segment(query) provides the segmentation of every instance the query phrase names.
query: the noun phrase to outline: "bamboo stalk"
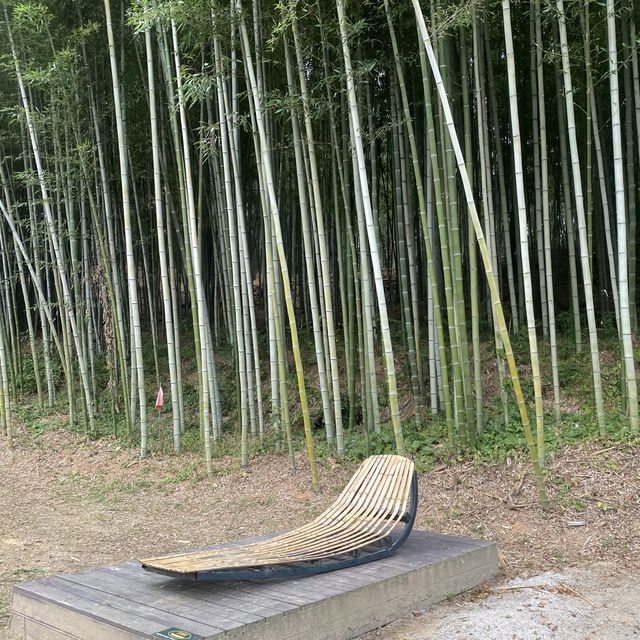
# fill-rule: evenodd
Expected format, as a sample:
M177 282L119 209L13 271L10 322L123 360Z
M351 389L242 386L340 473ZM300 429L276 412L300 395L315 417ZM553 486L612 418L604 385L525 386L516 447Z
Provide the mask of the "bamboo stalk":
M418 0L412 0L413 6L425 49L436 84L446 123L454 150L471 220L477 237L482 258L500 333L504 345L515 394L532 465L534 469L541 504L545 505L547 501L544 480L538 459L538 453L531 429L527 410L522 391L501 302L499 296L484 235L477 212L472 190L454 123L448 98L446 94L431 42Z

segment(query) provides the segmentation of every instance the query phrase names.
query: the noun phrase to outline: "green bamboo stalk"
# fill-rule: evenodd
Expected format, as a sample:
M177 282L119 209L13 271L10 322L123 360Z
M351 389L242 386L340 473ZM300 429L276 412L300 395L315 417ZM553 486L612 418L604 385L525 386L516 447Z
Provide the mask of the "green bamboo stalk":
M560 393L556 331L555 308L551 246L551 238L549 194L548 156L543 60L543 45L540 0L535 0L534 4L535 14L536 72L539 121L540 149L540 162L542 199L541 204L542 210L544 257L544 272L546 280L546 288L550 346L555 419L557 423L560 419Z
M469 294L470 300L473 364L473 381L475 412L475 433L480 434L484 427L482 376L482 366L480 350L479 301L476 238L471 226L468 230L467 243L469 267ZM472 109L469 88L470 84L466 31L463 27L459 28L461 51L462 101L465 149L465 156L472 185L474 172L473 153ZM477 60L474 66L478 66Z
M476 95L478 130L478 142L480 161L480 181L482 189L482 208L485 218L485 232L488 239L493 269L497 271L498 267L495 227L493 212L493 196L491 176L490 151L488 138L485 134L487 118L486 113L486 97L481 79L485 69L482 58L479 37L478 21L475 19L473 27L475 65L474 66L474 80ZM491 311L491 315L498 366L498 373L500 389L500 396L503 412L503 418L505 429L509 423L509 413L508 400L505 382L505 367L502 355L504 348L498 330L495 314ZM471 225L469 230L470 260L476 261L475 234ZM476 315L480 313L475 309L476 323L480 322ZM476 308L479 302L475 299ZM472 297L472 309L474 304Z
M532 118L532 129L534 184L535 216L531 216L531 224L535 226L538 274L538 283L540 294L540 301L542 324L542 334L545 339L549 336L549 319L548 300L546 288L545 259L545 251L543 225L543 219L544 215L542 202L543 196L542 176L541 141L540 121L543 116L540 112L540 102L539 96L537 55L539 48L536 38L536 17L535 4L532 4L529 14L529 25L530 41L536 44L530 48L530 63Z
M558 133L560 150L559 161L561 166L562 194L562 207L567 228L567 240L569 259L571 298L571 307L573 318L576 353L582 353L582 338L580 308L578 290L578 281L575 252L575 234L571 198L571 190L569 176L569 163L567 151L566 115L562 105L562 80L558 69L555 74Z
M50 242L56 265L55 275L59 279L65 310L65 321L69 322L78 361L89 425L89 433L95 433L95 418L87 366L82 350L76 317L74 312L70 287L64 267L58 234L55 228L52 210L49 197L36 129L33 122L32 115L9 21L8 12L5 6L4 15L22 104L24 110L31 147L36 165L39 183ZM69 373L72 367L68 367ZM71 401L70 407L74 406Z
M140 454L142 458L146 457L148 448L147 405L144 384L144 369L137 282L137 271L134 256L133 237L130 204L129 185L129 170L127 158L127 143L125 137L119 75L117 67L115 46L111 15L110 0L104 0L108 44L118 143L118 150L123 213L123 223L125 235L128 290L131 319L132 354L131 352L132 365L135 359L136 372L135 373L140 415Z
M8 377L6 343L3 322L0 321L0 433L4 434L9 448L13 448L13 430L10 411L9 378Z
M621 124L616 35L615 7L613 0L606 0L610 90L613 152L618 250L618 276L620 307L620 324L630 423L632 432L637 433L639 428L637 387L631 328L628 276L627 237L627 224L625 202L624 171Z
M307 147L311 177L311 183L317 232L316 239L319 247L322 285L320 301L325 307L323 324L326 328L325 334L328 345L329 366L328 370L331 376L333 400L333 420L335 424L335 435L338 455L344 455L344 436L343 432L339 368L335 336L334 315L331 286L331 276L329 268L329 260L320 186L320 181L313 127L310 101L296 20L292 20L292 29L298 72L298 78L303 108Z
M336 0L336 4L346 73L347 91L352 139L356 151L354 159L357 163L360 188L364 213L369 251L373 273L383 345L391 418L398 455L404 455L404 441L400 419L396 378L390 329L380 261L367 175L362 138L360 132L360 119L356 96L351 57L347 35L346 18L344 10L344 0Z
M489 108L494 133L492 137L495 143L500 207L503 234L504 252L506 257L511 317L510 318L514 333L518 332L520 328L520 316L516 291L516 278L514 277L513 256L511 241L509 213L504 166L501 131L499 119L493 67L490 44L489 31L486 27L482 29L483 33L484 49L487 59L486 69L487 73ZM482 48L478 45L478 53L475 57L479 65L482 59Z
M536 420L537 448L538 459L540 466L544 466L544 411L542 397L542 389L537 340L530 265L523 169L517 97L515 61L511 28L510 5L509 0L502 0L504 30L508 73L513 155L514 161L516 190L520 236L522 268L525 289L526 311L531 362L535 401Z
M502 307L484 235L475 204L472 190L454 123L448 98L446 94L424 18L418 0L412 0L413 6L425 49L436 84L446 123L450 136L464 190L470 216L477 238L484 265L488 283L500 333L504 346L513 384L514 391L520 414L531 461L535 474L540 500L543 505L547 503L547 499L543 475L539 464L536 446L531 429L527 410L514 357Z
M568 132L569 138L576 210L578 222L578 228L585 302L588 323L596 412L600 435L605 436L605 422L602 397L602 391L597 330L593 305L593 298L590 262L582 188L581 172L574 112L573 89L570 67L565 15L564 10L563 0L557 0L558 22L561 52Z
M147 84L152 147L152 156L154 183L154 205L156 217L156 231L160 264L163 308L170 382L174 449L177 454L181 451L181 418L179 392L178 387L180 383L178 376L174 343L175 335L174 331L172 307L172 294L169 279L165 233L158 127L157 118L156 93L153 52L151 37L151 27L145 30L145 47L147 62Z
M200 250L200 242L197 228L195 198L191 162L191 155L181 69L176 21L172 17L171 22L171 30L175 70L176 92L178 103L186 195L188 231L191 254L191 265L195 290L200 354L199 387L201 426L203 434L205 462L208 478L213 476L211 440L211 434L209 426L210 416L210 384L212 373L209 368L209 347L207 339L209 330L207 309L202 274L202 260Z
M255 115L260 141L261 158L263 165L269 205L276 241L276 246L281 272L295 364L307 449L311 471L312 484L315 491L319 491L319 484L317 472L314 447L301 357L286 255L285 256L279 209L274 185L271 161L267 151L268 145L263 113L262 99L257 84L255 69L250 51L248 33L243 19L240 19L240 32L244 58L246 62L245 69L248 75L248 86L254 106ZM237 6L241 9L239 0Z
M629 309L632 334L636 334L638 326L637 305L635 305L637 285L637 240L636 242L638 197L634 153L634 135L633 116L635 95L632 88L633 82L633 54L637 55L636 47L631 43L635 43L635 35L632 36L633 20L625 21L628 25L629 29L622 28L623 44L623 53L626 63L623 67L625 104L625 119L626 167L625 178L629 225L628 226L628 275L630 308Z
M325 352L319 308L317 284L311 233L310 208L308 195L300 128L296 112L292 105L290 113L293 137L298 194L299 199L307 282L316 356L318 371L318 376L327 440L331 445L335 439L335 429L327 379ZM294 97L293 74L293 67L286 35L284 41L287 80L290 95Z
M409 284L407 247L404 229L405 225L405 212L408 211L406 175L403 141L400 136L402 132L399 125L394 125L393 148L395 195L397 257L399 284L405 333L414 406L416 425L420 425L421 402L417 363L416 344L413 329L413 314L409 297ZM391 96L392 116L395 122L399 121L396 104L399 100L397 84L396 80ZM385 2L385 7L389 20L388 6Z
M447 355L443 321L432 240L433 232L433 207L429 207L425 214L420 216L424 239L430 285L432 311L435 328L434 334L434 360L437 380L441 381L436 385L442 392L442 404L445 410L445 416L449 445L454 446L457 435L454 425L455 421L450 385L449 365ZM420 46L420 56L427 131L426 145L429 151L429 165L432 179L429 183L432 187L439 229L441 227L440 222L444 216L439 161L435 136L433 112L431 98L431 89L428 80L427 60L424 49ZM415 180L418 187L418 195L421 191L420 186L422 178L417 165L417 151L412 152ZM452 357L452 376L454 383L454 394L459 388L459 370L453 366L453 355ZM443 259L447 256L446 247L440 251ZM418 38L422 37L418 25ZM403 97L403 107L408 103ZM447 289L445 276L445 299ZM447 272L443 263L443 272ZM424 206L426 210L426 197Z

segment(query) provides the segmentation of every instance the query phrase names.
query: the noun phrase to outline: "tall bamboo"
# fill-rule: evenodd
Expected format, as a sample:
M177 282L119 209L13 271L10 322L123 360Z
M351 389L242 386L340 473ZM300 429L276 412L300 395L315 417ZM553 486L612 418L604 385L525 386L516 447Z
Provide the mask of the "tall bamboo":
M500 300L484 235L475 204L472 190L452 115L448 97L446 94L431 42L418 0L412 0L412 3L426 52L436 84L446 123L451 139L461 179L463 183L465 195L470 216L477 238L484 265L493 305L500 333L505 349L517 402L522 422L530 457L534 470L541 503L546 504L547 498L544 480L538 458L538 453L531 429L527 410L513 353L502 306Z
M125 236L128 292L130 313L132 325L132 368L135 362L135 372L139 406L140 424L140 457L146 457L148 448L148 436L146 394L144 384L144 369L137 281L137 270L134 256L133 237L133 230L131 217L129 183L129 169L127 157L127 144L125 136L121 93L111 15L110 0L104 0L104 4L115 114L118 142L118 149L122 203L123 224Z
M370 256L374 277L375 292L378 305L389 394L389 403L396 446L399 455L404 455L404 440L400 419L395 368L387 308L372 208L360 126L360 118L356 95L350 49L348 40L346 19L343 0L336 0L336 4L346 73L347 91L352 139L355 149L355 161L357 162L360 190L366 223L366 230Z
M605 425L597 331L593 301L592 282L582 187L581 171L574 111L573 88L570 65L563 0L557 0L558 19L567 121L576 211L578 223L578 229L585 303L587 313L595 402L598 425L601 435L605 435Z
M627 225L624 180L624 172L618 75L615 10L613 0L606 0L610 90L613 149L618 250L618 273L620 326L624 359L624 365L631 430L636 434L639 428L637 387L631 328L628 278Z
M555 420L560 421L560 392L557 348L555 302L553 280L553 270L551 248L551 231L549 193L549 180L546 115L543 62L543 44L540 0L534 0L535 22L536 74L538 105L540 145L541 200L542 216L544 256L544 272L546 280L546 305L548 312L549 336L551 355L551 362Z
M290 283L287 260L285 255L279 209L276 196L271 163L267 150L267 135L263 115L262 99L258 89L254 65L250 49L247 29L243 19L240 20L240 33L246 71L248 75L248 85L253 103L260 142L261 158L263 165L269 207L275 235L277 255L279 260L294 358L304 427L307 450L311 471L312 484L315 491L319 491L319 484L316 465L315 453L308 406L298 335Z
M147 59L147 85L149 96L149 101L154 187L154 204L156 216L156 229L161 277L162 297L170 381L174 448L178 454L181 449L181 416L178 372L176 363L175 336L172 307L172 294L170 285L165 234L165 222L163 202L158 128L157 117L154 63L150 27L145 32L145 47Z
M527 211L526 207L519 118L517 96L515 62L510 12L510 0L502 0L503 17L508 75L512 141L520 238L522 269L524 281L526 311L531 365L534 390L536 417L537 449L539 465L544 466L544 410L542 398L542 386L538 350L529 253ZM542 304L546 306L546 299Z

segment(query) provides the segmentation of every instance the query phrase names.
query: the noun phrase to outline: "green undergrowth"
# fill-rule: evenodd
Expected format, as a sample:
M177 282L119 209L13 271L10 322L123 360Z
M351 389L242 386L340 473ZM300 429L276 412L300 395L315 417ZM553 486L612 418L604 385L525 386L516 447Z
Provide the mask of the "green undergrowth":
M404 421L403 428L406 451L423 471L464 461L497 462L526 455L526 445L509 378L505 380L509 419L506 425L495 379L486 378L483 429L476 434L473 447L466 447L459 441L449 443L443 415L432 416L427 408L419 424L412 418ZM558 339L558 369L563 412L558 422L551 414L545 416L545 455L552 458L562 446L603 439L598 432L594 413L590 355L585 335L582 351L578 354L570 331L564 331ZM58 429L87 433L80 386L76 382L73 392L76 409L74 422L70 421L62 369L53 359L57 397L53 407L38 408L31 357L22 358L14 414L25 427L29 440L36 446L45 433ZM620 408L624 404L619 345L614 330L604 328L599 335L600 345L603 394L607 416L604 441L639 443L629 430L627 417ZM237 385L231 347L221 344L216 351L216 362L224 420L221 437L213 442L213 457L239 457L241 448L237 407ZM95 364L97 433L86 435L90 438L113 437L133 449L140 445L137 427L128 435L122 411L114 402L113 383L104 357L98 357ZM355 425L348 429L349 399L345 388L342 398L346 460L357 462L372 454L395 452L395 441L390 424L383 424L379 434L368 431L362 421L360 398L356 396L354 405ZM147 377L149 448L153 455L170 455L173 451L170 391L165 381L165 407L157 412L152 406L158 386L155 373L153 348L148 340L144 352ZM186 420L183 426L182 449L186 452L201 455L203 449L198 424L198 396L195 357L190 339L183 340L182 378ZM311 333L300 332L309 375L307 387L311 409L317 457L320 461L337 458L335 446L326 442L319 391L312 378L313 344ZM265 432L263 436L249 438L249 453L252 458L268 453L287 454L286 437L271 426L267 409L269 405L268 361L263 360L263 400L265 408ZM513 345L532 425L535 430L534 401L526 332L513 336ZM304 450L304 436L294 373L290 371L290 414L295 450ZM550 347L548 341L540 338L539 350L546 409L551 412L552 383ZM495 372L495 351L491 340L482 343L483 369ZM408 394L408 372L401 367L398 372L400 394ZM379 396L381 412L385 409L388 399L381 374ZM159 369L166 370L166 349L158 346ZM635 356L640 359L639 347Z
M419 428L413 419L404 422L403 428L406 452L415 462L419 473L462 463L489 464L527 458L526 444L517 413L512 409L508 425L504 426L502 412L493 407L487 411L483 431L477 435L474 448L464 448L458 444L452 446L448 441L445 422L441 417L425 416ZM589 410L563 415L558 424L551 415L545 418L545 451L547 460L551 460L562 447L597 441L604 445L625 442L640 446L640 438L630 433L626 416L611 411L607 415L607 431L605 439L600 438L595 418ZM362 426L345 432L345 460L357 464L369 455L395 452L395 440L390 424L384 424L379 433L366 432ZM202 452L198 430L193 428L184 434L182 451L199 456L186 465L184 456L176 458L177 464L168 471L161 481L152 483L153 487L161 491L185 481L204 478L204 464L198 460ZM67 416L61 413L40 412L34 404L18 408L20 419L25 426L31 444L37 446L45 432L68 428ZM268 453L276 453L285 457L287 450L284 434L278 434L269 428L263 436L249 439L249 454L252 459ZM213 458L229 457L238 459L238 471L241 445L237 432L225 432L221 438L213 443ZM150 427L149 442L152 455L173 456L171 430L156 429L152 423ZM129 487L106 484L94 497L98 501L116 500L120 495L151 488L150 484L144 480ZM316 455L320 463L338 460L335 446L327 443L324 431L318 429L314 434ZM295 451L304 451L304 434L298 430L293 433ZM124 447L137 447L136 439L123 436L119 438ZM73 430L77 433L82 431L77 427Z
M414 459L419 470L425 472L441 467L463 462L490 463L502 463L510 459L525 459L527 455L526 441L517 415L511 416L506 427L502 415L487 419L483 431L476 435L475 447L469 448L449 444L443 419L430 419L418 429L413 421L403 424L406 453ZM594 416L589 413L564 415L557 424L552 416L546 416L545 437L545 452L547 460L553 458L562 447L597 441L604 443L628 442L636 445L640 444L640 437L631 433L625 416L610 412L607 417L607 432L604 440L600 437ZM380 433L359 434L347 438L347 458L357 462L369 455L395 452L395 441L391 427L381 429ZM335 455L327 445L321 444L318 448L319 455Z

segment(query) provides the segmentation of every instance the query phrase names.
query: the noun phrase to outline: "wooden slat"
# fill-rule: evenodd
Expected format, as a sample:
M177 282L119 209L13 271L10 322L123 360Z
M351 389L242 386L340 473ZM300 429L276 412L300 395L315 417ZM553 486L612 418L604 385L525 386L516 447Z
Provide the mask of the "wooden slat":
M282 555L283 549L289 552L284 556L287 560L294 556L291 547L291 543L296 541L300 544L307 546L310 540L317 539L323 534L333 534L335 530L326 526L327 515L331 514L339 508L343 511L348 504L341 498L349 496L349 492L361 501L367 496L361 481L371 477L370 467L375 463L381 463L388 462L387 457L380 456L368 460L355 475L353 480L333 506L312 523L292 532L283 535L271 541L258 545L253 545L240 549L235 552L224 552L224 557L228 566L239 554L242 559L252 555L252 560L257 560L262 555L262 562L272 560L268 556L269 551L275 550ZM221 557L219 553L203 554L201 558L194 556L189 557L189 561L206 560L213 561L216 556ZM317 531L319 523L324 525L325 531ZM177 560L180 564L184 554L180 554ZM307 557L311 556L310 551Z
M158 623L143 616L118 610L108 605L97 603L61 587L57 581L48 578L23 585L14 585L12 611L27 618L37 619L40 623L52 625L59 630L71 633L78 629L79 619L83 623L79 633L88 634L98 629L101 631L93 637L110 638L109 631L113 630L112 637L126 637L125 632L136 638L147 637L158 629Z
M236 619L246 614L261 618L266 616L275 615L292 608L278 601L255 595L245 595L235 591L229 586L222 587L212 584L211 589L204 592L198 589L198 583L192 582L184 583L168 582L166 578L159 575L147 572L141 573L139 564L132 564L133 570L129 573L125 573L115 567L107 567L94 570L98 574L105 573L119 582L114 588L118 594L129 594L137 592L150 593L150 588L161 589L167 599L179 603L197 603L196 606L210 612L212 603L225 609L225 617ZM155 577L158 581L148 581L146 577Z
M300 528L265 541L229 548L215 549L192 553L178 553L141 560L143 565L179 574L235 568L244 568L288 564L294 562L316 560L348 553L378 541L389 535L400 522L408 507L414 470L413 462L400 456L370 456L359 468L335 502L317 518Z
M282 601L262 593L258 594L255 589L246 590L242 588L243 583L205 583L168 580L166 576L142 571L139 563L125 563L113 566L101 568L93 571L102 571L124 573L129 580L145 583L146 588L157 589L162 589L171 593L179 593L188 598L195 598L216 603L224 603L224 599L233 597L238 603L239 609L246 604L259 607L262 615L278 614L296 608L297 604Z
M147 626L156 627L161 626L186 625L192 628L198 633L205 635L238 626L236 622L225 619L217 619L217 624L215 628L205 623L190 611L187 615L181 614L167 614L167 607L159 603L149 605L143 604L128 596L117 596L106 592L99 588L100 582L94 574L90 580L78 581L77 576L68 576L52 578L44 591L46 595L52 594L58 601L67 600L72 607L96 612L96 620L103 616L112 620L121 620L123 626L133 626L130 620L137 619L145 620Z
M159 593L152 593L142 585L127 584L125 590L121 581L115 580L107 574L93 572L90 576L85 574L74 574L64 577L70 582L99 591L103 594L109 602L114 596L142 606L151 610L158 609L164 611L168 609L186 619L201 622L207 621L211 615L215 615L217 622L225 624L225 628L234 628L239 625L257 622L266 616L239 610L220 604L215 604L204 602L187 596L183 593L173 593L167 590Z

